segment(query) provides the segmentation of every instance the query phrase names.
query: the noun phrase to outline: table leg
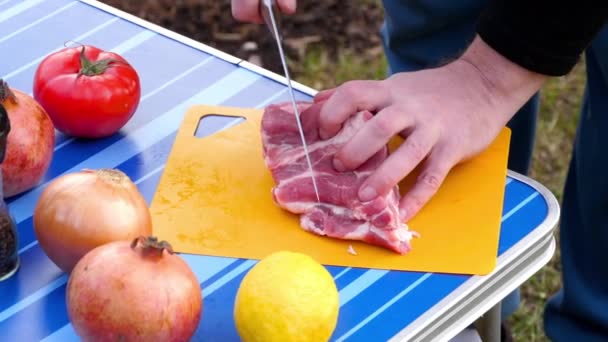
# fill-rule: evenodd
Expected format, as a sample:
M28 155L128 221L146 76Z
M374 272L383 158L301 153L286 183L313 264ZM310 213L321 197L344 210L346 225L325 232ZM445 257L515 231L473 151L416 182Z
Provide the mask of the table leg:
M501 334L501 303L499 302L494 306L490 310L477 320L476 325L480 336L483 342L500 342Z

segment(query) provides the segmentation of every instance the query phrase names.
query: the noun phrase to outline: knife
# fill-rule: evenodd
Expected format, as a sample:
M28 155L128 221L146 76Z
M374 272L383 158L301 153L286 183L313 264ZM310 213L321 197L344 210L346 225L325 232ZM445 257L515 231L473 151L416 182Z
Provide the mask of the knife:
M320 199L314 172L310 158L306 141L302 127L300 118L300 114L296 104L295 98L288 69L281 42L282 41L278 24L279 18L277 8L276 0L260 0L260 12L268 28L272 34L277 44L281 61L282 63L293 108L300 135L313 184L314 189L318 203L320 203Z

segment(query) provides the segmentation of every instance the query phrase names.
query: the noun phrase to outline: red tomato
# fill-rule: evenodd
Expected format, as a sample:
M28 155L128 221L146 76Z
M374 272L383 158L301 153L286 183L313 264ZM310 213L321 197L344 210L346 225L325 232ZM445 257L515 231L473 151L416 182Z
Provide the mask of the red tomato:
M98 138L108 136L120 130L131 118L139 105L141 93L139 76L134 68L121 56L112 52L107 52L93 46L86 45L77 47L66 48L49 55L40 63L35 73L33 94L35 98L47 112L57 130L71 136L85 138Z

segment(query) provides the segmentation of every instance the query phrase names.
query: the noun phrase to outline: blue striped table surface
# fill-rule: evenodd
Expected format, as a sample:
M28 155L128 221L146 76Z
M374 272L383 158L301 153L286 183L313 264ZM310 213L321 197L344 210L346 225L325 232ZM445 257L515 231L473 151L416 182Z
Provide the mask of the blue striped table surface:
M67 341L78 340L67 317L65 299L67 277L46 256L37 243L32 226L32 214L36 201L48 182L63 174L89 168L113 167L124 171L132 178L147 201L151 201L183 115L190 106L200 104L263 108L267 104L289 100L285 85L246 63L196 42L93 1L53 0L0 0L0 50L4 52L0 58L0 76L13 87L31 93L33 77L37 65L46 55L63 47L66 41L82 42L120 53L135 67L141 77L142 91L141 103L135 115L119 134L95 141L83 141L57 134L53 160L40 186L9 201L9 207L18 224L21 264L19 271L10 279L0 283L0 339L8 341ZM469 280L469 276L349 268L327 266L339 289L341 310L338 323L332 340L365 341L390 339ZM256 261L213 257L182 255L196 274L204 291L204 314L194 340L234 341L239 339L232 319L232 305L239 282ZM548 203L553 199L541 185L526 177L507 177L502 226L498 255L502 255L523 239L538 230L553 213ZM297 100L311 100L311 92L305 87L298 87Z

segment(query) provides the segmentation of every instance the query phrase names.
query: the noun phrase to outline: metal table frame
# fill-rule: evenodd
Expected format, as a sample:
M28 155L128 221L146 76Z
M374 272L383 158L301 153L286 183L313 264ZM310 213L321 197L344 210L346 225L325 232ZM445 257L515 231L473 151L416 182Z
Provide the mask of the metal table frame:
M556 248L556 244L553 232L558 223L560 212L559 204L550 191L538 182L515 172L509 171L509 177L516 179L533 187L543 196L548 206L548 214L544 221L533 231L498 258L497 265L493 272L485 276L473 276L458 288L449 296L445 298L394 337L391 341L444 341L448 340L470 325L475 323L483 341L500 341L500 323L501 301L510 293L520 286L551 260ZM516 253L521 249L524 253Z

